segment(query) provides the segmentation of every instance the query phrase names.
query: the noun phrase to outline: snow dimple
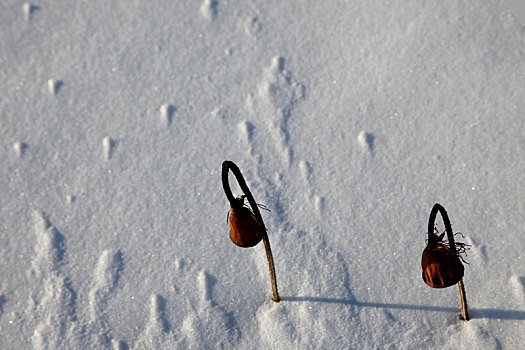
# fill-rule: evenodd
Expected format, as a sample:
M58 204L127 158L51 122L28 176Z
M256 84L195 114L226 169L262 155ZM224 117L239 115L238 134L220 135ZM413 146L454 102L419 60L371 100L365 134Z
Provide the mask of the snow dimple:
M176 109L173 105L167 104L163 104L160 108L160 121L163 126L169 126L171 125L173 116L176 110Z
M111 348L115 350L128 350L129 348L128 344L124 341L120 340L115 340L114 338L111 343Z
M360 147L364 150L366 150L370 152L373 152L374 148L375 136L371 133L365 131L361 131L359 134L357 139Z
M244 28L246 33L249 37L256 38L256 36L261 30L261 25L259 21L258 17L251 17L244 21Z
M479 250L479 255L483 263L488 263L488 259L487 246L485 245L480 245L479 247L475 247Z
M213 302L212 295L212 291L214 283L215 285L216 280L209 274L204 270L199 271L198 280L200 288L200 289L203 293L202 299L205 300L209 302Z
M468 250L467 249L466 259L468 262L475 261L486 264L489 260L488 256L487 247L486 245L481 244L474 238L470 235L465 236L457 239L460 241L464 239L466 244L470 246Z
M51 94L54 95L58 94L60 90L64 84L63 81L54 79L49 79L48 82L48 89Z
M133 346L132 349L159 349L172 348L178 344L170 330L168 322L165 315L166 301L164 297L153 293L150 297L150 310L149 317L145 329Z
M21 141L17 141L13 144L13 148L15 152L18 157L22 157L24 154L24 153L28 147L29 146L25 143Z
M217 15L218 11L218 1L216 0L204 0L204 1L200 8L200 12L203 17L209 20L214 20Z
M312 175L313 169L311 165L308 161L302 160L299 163L299 168L304 180L306 184L310 185L311 181L311 177Z
M165 313L166 303L166 299L160 295L152 295L150 299L150 324L154 324L158 328L164 332L169 331L169 324L166 318Z
M250 148L250 154L253 154L253 137L255 126L250 122L245 120L245 121L240 122L237 126L241 139L242 139L249 144Z
M113 150L115 145L115 141L111 138L108 136L107 136L103 138L102 143L104 159L107 160L111 159L111 158L113 154Z
M221 106L217 106L219 107L215 107L211 112L211 116L215 119L223 121L227 119L228 117L228 110Z
M318 215L323 215L325 211L326 197L315 193L316 191L312 182L314 177L313 167L310 162L304 160L300 160L298 166L301 174L305 184L306 189L305 193L305 197Z
M324 213L325 203L325 197L315 195L314 198L315 208L318 214L321 215Z
M128 350L129 348L128 344L125 342L121 340L117 340L113 339L111 342L111 348L115 350Z
M511 290L512 290L519 304L523 307L525 307L525 276L513 275L512 275L510 279Z
M34 5L30 3L24 3L22 7L23 14L26 21L30 21L34 12L38 9L38 6Z

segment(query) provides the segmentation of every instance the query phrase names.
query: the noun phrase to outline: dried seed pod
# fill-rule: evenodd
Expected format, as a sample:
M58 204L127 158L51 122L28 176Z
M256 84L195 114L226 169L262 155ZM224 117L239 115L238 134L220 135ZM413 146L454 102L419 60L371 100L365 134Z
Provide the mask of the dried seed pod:
M258 222L253 213L249 208L243 206L244 202L244 195L239 198L237 198L233 204L229 213L230 237L231 241L236 245L245 248L256 246L262 239L264 234L264 227Z
M464 267L460 260L459 256L443 243L437 243L433 244L429 244L423 251L421 263L423 271L422 276L426 284L433 288L446 288L456 284L463 278L464 272Z

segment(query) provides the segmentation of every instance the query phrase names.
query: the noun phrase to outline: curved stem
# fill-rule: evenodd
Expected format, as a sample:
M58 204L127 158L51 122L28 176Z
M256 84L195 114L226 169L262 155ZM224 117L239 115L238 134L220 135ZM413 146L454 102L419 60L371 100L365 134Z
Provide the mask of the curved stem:
M429 218L428 227L428 231L429 239L432 234L433 236L434 230L435 222L438 211L439 211L443 219L444 224L447 234L449 244L449 248L456 254L456 248L454 236L451 225L449 217L444 207L437 203L433 207Z
M435 221L438 211L441 214L447 234L448 239L449 247L454 253L457 253L454 236L451 225L449 217L444 207L437 203L433 207L430 214L429 219L428 226L428 230L429 242L431 236L434 232ZM462 319L466 321L470 319L468 312L465 289L462 278L458 283L461 305L461 311Z
M233 206L235 202L235 198L233 195L229 185L228 178L228 172L231 167L235 175L235 173L234 169L235 167L240 174L240 171L236 165L232 162L228 161L224 161L222 165L222 182L225 194L231 206ZM242 179L242 175L241 173L241 177Z
M265 226L258 207L246 183L242 174L236 164L230 161L224 161L222 164L222 181L224 190L227 198L231 206L235 204L235 199L230 188L228 180L228 171L231 170L236 178L239 185L249 202L255 217L261 224L263 228L263 241L266 253L268 263L273 295L273 300L278 303L280 300L278 293L274 263L269 240L267 235Z

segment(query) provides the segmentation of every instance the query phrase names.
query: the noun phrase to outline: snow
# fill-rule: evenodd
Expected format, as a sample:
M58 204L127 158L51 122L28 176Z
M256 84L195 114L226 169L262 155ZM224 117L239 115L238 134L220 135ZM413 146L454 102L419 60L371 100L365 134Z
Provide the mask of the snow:
M4 349L231 349L391 349L519 349L525 341L524 190L521 185L525 171L525 30L502 0L485 2L327 1L92 1L88 2L4 0L0 4L0 346ZM432 290L422 281L420 260L425 244L428 214L436 201L448 210L454 230L463 233L469 245L464 281L472 320L459 321L459 289ZM272 210L262 212L272 247L281 302L273 303L264 246L242 249L231 244L225 215L230 208L221 185L221 163L229 159L239 166L257 202ZM233 193L242 194L230 175Z

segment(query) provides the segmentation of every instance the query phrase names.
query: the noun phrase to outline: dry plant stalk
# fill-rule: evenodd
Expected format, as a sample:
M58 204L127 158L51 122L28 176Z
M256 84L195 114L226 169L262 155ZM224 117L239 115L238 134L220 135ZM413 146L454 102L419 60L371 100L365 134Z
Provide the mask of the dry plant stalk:
M457 283L459 289L461 304L461 318L467 321L470 319L467 307L466 295L463 281L464 269L462 262L463 258L458 254L465 252L466 244L462 243L456 243L454 237L449 217L444 207L436 203L431 211L428 224L428 242L422 257L423 279L431 288L447 288ZM448 240L448 246L444 244L443 239L445 232L440 235L435 233L435 224L436 218L438 211L443 219Z
M281 301L278 294L274 263L269 240L263 220L259 210L259 206L255 201L244 179L242 174L236 164L230 161L224 161L222 164L222 181L224 190L231 207L231 211L229 215L230 225L230 237L233 243L242 247L248 247L255 246L262 239L265 249L268 263L273 295L273 301L277 302ZM244 195L239 198L234 197L230 188L228 180L228 173L230 169L233 173ZM251 213L248 208L243 206L246 197L252 209Z

